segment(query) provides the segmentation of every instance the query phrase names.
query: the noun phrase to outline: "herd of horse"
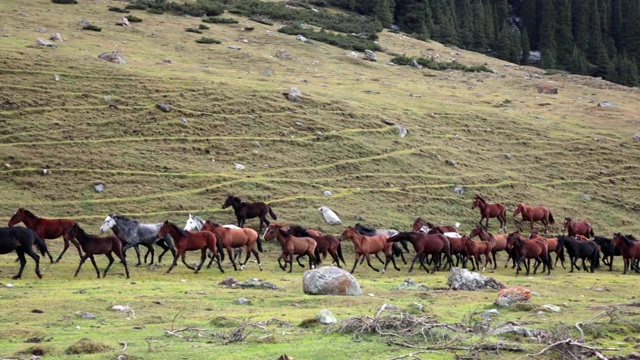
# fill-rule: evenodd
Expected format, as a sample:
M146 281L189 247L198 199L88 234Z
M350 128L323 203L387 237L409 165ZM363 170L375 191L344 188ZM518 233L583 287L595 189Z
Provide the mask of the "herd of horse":
M157 258L159 263L167 252L172 252L173 260L166 273L176 267L179 257L185 266L198 273L209 256L208 268L215 262L222 273L225 249L235 271L244 269L253 254L261 271L262 238L266 241L277 241L282 252L277 261L282 270L293 272L294 259L302 268L301 257L308 257L310 268L317 267L329 254L337 267L348 266L343 256L341 242L347 240L353 242L355 259L350 273L366 260L368 266L375 271L381 271L371 263L373 254L383 265L383 273L391 263L397 271L396 258L407 264L404 254L411 253L408 244L412 245L414 253L409 272L413 271L417 261L425 271L432 265L431 273L447 267L472 265L472 271L491 263L494 270L497 266L496 253L503 251L509 255L504 267L508 267L509 259L518 276L523 266L529 276L532 259L534 275L540 266L549 274L559 261L565 270L565 250L569 257L571 273L574 269L594 272L601 262L612 270L614 256L623 256L625 275L629 269L639 273L640 243L633 236L616 233L610 238L595 236L591 226L587 221L578 222L566 217L563 226L566 234L555 236L543 236L534 230L534 222L541 222L546 233L555 220L547 207L518 204L513 216L521 214L523 222L530 222L531 234L524 237L519 229L511 233L506 233L506 205L489 203L480 195L475 196L471 209L479 208L481 215L480 221L468 235L460 234L457 226L437 226L419 217L415 220L411 231L400 232L393 229L376 229L360 224L346 228L338 237L296 225L272 224L266 219L269 214L275 221L278 217L268 204L246 202L229 194L222 208L233 207L238 225L221 225L190 214L185 226L181 228L168 220L161 223L144 223L114 214L108 215L100 229L102 233L112 231L113 235L91 235L84 231L76 221L68 219L48 219L39 217L22 207L12 216L7 228L0 228L0 255L16 251L21 269L12 279L21 278L26 262L25 253L35 260L35 273L40 279L39 255L34 252L34 246L53 263L53 257L46 246L45 239L63 238L64 248L55 261L59 262L71 243L76 247L80 256L76 277L87 259L91 260L99 279L101 275L93 255L106 255L109 261L101 276L105 277L116 256L125 267L126 278L130 276L125 254L127 249L134 248L139 267L142 263L138 246L146 246L145 264L150 254L150 266L154 263L154 245L163 249ZM186 251L200 251L200 261L194 267L186 262ZM487 231L489 218L498 218L501 234L493 234ZM244 226L247 219L260 218L258 231ZM243 248L245 252L245 259L236 264ZM551 253L556 253L556 261L552 262ZM25 227L14 227L21 222Z

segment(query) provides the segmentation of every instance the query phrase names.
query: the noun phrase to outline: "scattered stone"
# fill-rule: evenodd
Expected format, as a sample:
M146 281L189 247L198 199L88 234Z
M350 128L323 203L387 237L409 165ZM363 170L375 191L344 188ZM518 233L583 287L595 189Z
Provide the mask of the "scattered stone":
M5 287L9 288L13 288L14 286L14 284L8 283L9 284L5 284Z
M414 59L413 59L410 64L410 66L415 68L420 69L422 68L422 65L418 64L416 60Z
M326 222L331 225L337 225L342 224L341 220L339 218L336 213L327 207L323 206L322 206L317 209L322 213L322 214Z
M446 161L445 159L445 163L448 165L452 166L456 166L456 162L452 160L447 159Z
M602 101L597 104L598 107L610 107L614 108L618 106L617 105L615 102L609 101Z
M166 104L161 103L157 103L159 104L156 104L156 108L157 108L164 112L170 112L172 108L171 106Z
M181 117L180 120L181 120L183 124L187 125L189 124L189 120L183 117Z
M551 304L546 304L541 307L543 308L550 311L555 312L561 312L561 308L555 305Z
M428 291L429 289L428 287L422 284L416 284L411 278L407 278L395 288L398 290L413 290L424 291Z
M61 34L57 32L53 34L52 34L49 40L54 41L56 41L63 42L64 40Z
M119 64L126 64L124 57L123 57L113 50L112 52L108 52L102 53L98 56L98 58L103 60Z
M533 291L530 293L534 296L541 297L542 295L542 294L538 292Z
M161 62L164 64L175 64L175 62L173 60L169 59L165 59Z
M406 312L410 314L419 314L424 312L424 305L420 303L416 302L414 302L407 307ZM394 307L396 306L391 305L386 307L386 309L396 308Z
M537 91L539 92L537 93L548 94L558 94L558 89L550 86L538 86Z
M377 57L375 53L372 51L367 49L366 51L365 49L365 54L363 59L365 60L372 61L377 61Z
M593 198L589 195L585 193L583 193L583 198L588 201L591 201L592 199Z
M303 42L307 42L309 40L302 35L297 35L296 38L299 41Z
M98 184L94 184L94 188L95 192L100 193L102 193L105 189L105 184L103 183L96 183Z
M256 278L251 278L244 282L239 284L239 287L244 288L265 289L276 290L280 290L280 288L273 284L269 282L263 281Z
M362 295L361 287L355 277L345 270L334 266L325 266L318 269L309 270L304 272L303 277L303 290L305 294L312 295L339 295L358 296Z
M324 196L332 196L333 194L331 191L327 190L326 189L323 193Z
M223 287L228 288L232 288L237 287L240 283L239 281L232 277L228 277L223 280L219 282L219 285L223 285Z
M86 26L91 25L90 21L86 19L82 19L80 22L80 26L82 27Z
M112 100L110 96L104 96L103 98L105 102L110 102Z
M229 49L237 50L241 50L241 47L239 46L233 45L228 46Z
M462 290L475 291L487 288L491 288L496 290L505 289L505 286L491 277L485 277L476 272L471 272L466 269L454 267L449 272L447 283L452 290Z
M350 51L350 52L345 53L345 55L350 57L357 58L359 57L359 54L358 53L354 51Z
M289 93L286 93L286 96L289 101L296 102L302 102L302 99L299 97L303 94L302 93L297 87L292 87L289 91ZM296 122L297 126L299 122Z
M509 153L505 153L504 156L506 159L511 159L512 157L513 156Z
M278 50L275 55L276 57L282 60L288 60L291 58L287 51L288 50L280 49L282 50Z
M257 147L261 147L261 146L260 142L256 141L254 141L254 143Z
M46 33L48 30L45 28L39 28L35 30L37 31L36 32L42 33Z
M524 336L530 338L537 338L545 334L545 332L541 330L512 325L513 324L508 324L493 331L493 335L516 334L514 335Z
M236 298L235 302L241 305L248 304L250 303L250 300L246 298L242 297L237 299Z
M269 70L262 70L258 73L260 73L260 75L267 76L272 76L272 72Z
M337 321L335 317L329 310L325 309L321 310L316 314L315 319L319 322L326 325L330 324L334 324L338 322Z
M520 286L509 288L503 288L499 293L494 303L500 306L508 306L513 304L518 303L528 302L532 295L530 290Z
M131 26L129 21L127 17L123 17L115 23L118 26L129 27Z
M135 314L132 308L128 305L115 305L110 308L111 311L118 311L123 313L127 316L130 314L134 319L136 318Z
M636 133L633 137L633 140L636 141L640 141L640 133Z
M408 131L404 125L396 125L396 127L398 130L399 135L402 139L403 138L407 135Z
M296 126L302 126L305 124L301 123L303 122L297 121L295 123Z
M59 47L59 45L48 40L43 39L39 37L38 37L36 41L36 46L48 47L57 48Z
M236 170L244 170L247 168L243 165L238 163L237 162L234 166Z
M34 309L30 312L35 313L44 313L44 311L39 309Z
M49 171L47 168L43 168L45 169L41 169L41 174L43 175L47 175Z
M363 216L358 214L358 216L357 214L355 218L356 220L357 221L364 221L364 217Z
M463 195L464 191L464 188L462 186L458 185L457 184L454 188L454 192L459 195Z
M4 33L3 32L2 37L10 37L10 35L6 33Z
M319 132L314 133L317 135L315 136L322 137L324 135L323 132L317 131Z
M96 319L96 316L93 314L89 312L76 312L76 314L80 315L82 318L87 319Z
M492 315L493 316L497 316L499 315L499 311L496 309L491 309L482 313L481 316L482 317L486 319L490 319Z

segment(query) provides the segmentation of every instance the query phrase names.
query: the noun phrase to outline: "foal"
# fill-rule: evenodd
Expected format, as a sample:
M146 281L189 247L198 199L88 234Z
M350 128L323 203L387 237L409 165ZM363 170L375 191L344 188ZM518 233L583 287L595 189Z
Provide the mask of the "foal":
M286 265L289 261L289 273L292 273L293 261L293 255L307 255L309 258L310 268L313 268L314 264L316 264L315 256L314 256L317 245L316 241L310 237L294 237L289 230L285 229L284 225L280 224L272 224L267 227L264 237L267 242L276 238L277 238L282 248L282 254L278 260L280 267L284 270L286 270ZM280 258L285 260L284 266L280 265Z
M465 246L467 259L471 260L472 266L473 266L472 271L476 271L476 264L479 270L480 259L479 255L484 254L485 256L485 265L482 270L483 273L486 268L486 263L492 263L491 257L492 247L491 243L483 241L477 242L474 241L470 238L464 235L462 237L462 242ZM474 262L474 257L475 259L475 265Z
M100 278L100 272L95 261L94 254L101 254L106 255L110 262L105 269L103 275L104 278L114 261L112 254L113 252L121 261L124 266L126 274L126 279L130 278L129 272L126 260L124 256L121 240L115 236L99 236L87 234L78 224L75 224L67 230L64 235L64 239L67 241L77 240L82 248L84 252L74 276L77 277L84 262L89 258L91 261L97 273L97 277Z
M515 256L511 256L511 255L507 249L507 234L502 234L494 235L488 232L481 225L477 225L470 233L468 238L472 238L476 236L480 237L481 241L489 242L492 246L493 270L497 269L496 253L499 251L504 251L508 253L510 258L512 258L514 267L515 267ZM508 258L505 264L507 268Z

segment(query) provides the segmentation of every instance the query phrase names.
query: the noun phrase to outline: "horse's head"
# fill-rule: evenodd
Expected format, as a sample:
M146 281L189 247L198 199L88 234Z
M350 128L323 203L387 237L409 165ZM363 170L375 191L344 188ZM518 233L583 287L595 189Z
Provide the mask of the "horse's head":
M507 235L507 248L508 250L512 249L516 241L521 239L520 236L520 232L519 230Z
M23 208L19 208L15 214L13 215L9 221L8 226L10 227L22 222L26 214L25 215L25 211Z
M530 233L529 239L534 239L540 237L539 233L535 231L534 231Z
M77 236L77 235L79 228L78 224L75 224L71 227L65 232L63 237L65 241L70 241L78 237Z
M472 230L468 236L470 238L481 235L484 231L484 228L479 224L472 229Z
M348 239L353 239L357 234L357 233L354 228L350 227L347 227L342 233L338 239L341 241Z
M515 217L523 211L523 204L521 203L519 204L518 204L514 212L513 217Z
M563 230L565 230L566 231L569 226L573 223L573 220L571 218L567 217L566 217L563 224Z
M199 224L196 217L189 213L189 217L183 229L186 231L190 231L199 230L203 229L203 224Z
M233 205L233 195L228 195L228 196L225 201L222 207L222 209L226 209L228 207Z
M263 237L266 241L270 241L276 238L277 237L277 233L279 228L283 227L283 225L279 224L270 224L266 229L263 235Z
M416 218L413 224L412 231L414 232L418 232L422 230L426 223L422 218L418 217L419 218Z
M172 224L168 221L170 220L166 220L162 225L158 232L156 236L159 238L163 238L164 237L168 234L170 233Z
M105 219L101 227L100 228L101 233L103 233L107 231L113 227L116 226L116 222L114 218L114 215L108 215Z

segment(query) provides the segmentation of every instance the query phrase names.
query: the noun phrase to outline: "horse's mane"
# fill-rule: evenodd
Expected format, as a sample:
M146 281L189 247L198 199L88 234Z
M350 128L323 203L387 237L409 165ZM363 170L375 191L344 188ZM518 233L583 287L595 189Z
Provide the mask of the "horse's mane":
M300 237L311 237L313 236L306 231L308 230L304 228L300 225L296 224L289 227L289 231L293 236Z
M430 228L437 228L439 227L430 222L425 221L425 225L429 227Z
M361 235L372 236L376 234L376 229L373 228L368 226L359 223L355 224L353 228L357 233Z
M174 228L181 236L187 236L186 232L182 229L181 229L175 224L171 222L168 222L168 224Z
M486 199L483 198L480 194L476 194L475 197L485 203L487 202Z
M210 224L215 227L220 227L221 225L210 220L203 220L203 223L207 223Z
M27 217L33 218L37 218L38 217L31 212L31 211L24 209L22 209Z
M626 235L623 236L630 240L636 242L634 241L638 241L633 235L630 234Z
M131 219L124 216L118 215L109 215L115 220L117 218L123 220L134 223L135 224L139 224L141 223L136 220Z

